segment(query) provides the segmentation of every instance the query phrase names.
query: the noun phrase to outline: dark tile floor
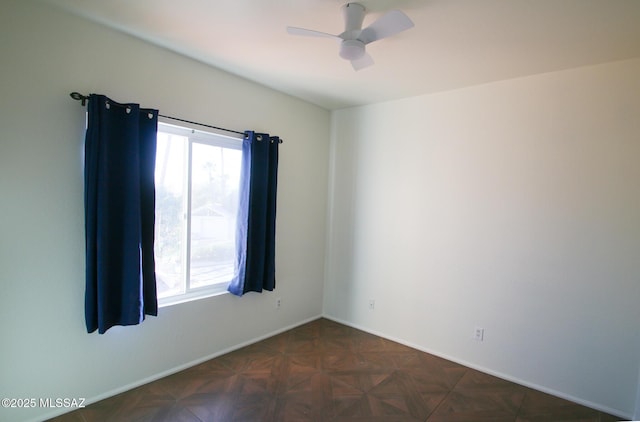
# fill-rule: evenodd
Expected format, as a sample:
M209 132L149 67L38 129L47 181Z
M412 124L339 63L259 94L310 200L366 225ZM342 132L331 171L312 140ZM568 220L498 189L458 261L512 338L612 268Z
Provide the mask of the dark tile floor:
M53 419L57 422L130 421L352 421L585 421L617 421L613 416L512 383L399 344L325 319L320 319L281 334L140 387Z

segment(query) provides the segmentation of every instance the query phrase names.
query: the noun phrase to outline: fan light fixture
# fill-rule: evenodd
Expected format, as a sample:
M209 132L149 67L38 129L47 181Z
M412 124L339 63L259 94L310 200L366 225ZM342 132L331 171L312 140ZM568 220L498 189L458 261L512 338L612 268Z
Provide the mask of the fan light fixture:
M355 60L359 59L363 57L365 53L365 44L357 39L352 40L344 40L341 42L339 54L343 59L350 60Z

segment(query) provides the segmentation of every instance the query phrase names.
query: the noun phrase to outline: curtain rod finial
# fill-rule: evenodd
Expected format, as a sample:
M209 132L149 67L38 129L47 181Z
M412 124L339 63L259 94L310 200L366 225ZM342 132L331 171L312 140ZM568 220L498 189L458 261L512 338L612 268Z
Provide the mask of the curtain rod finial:
M77 92L72 92L69 96L75 100L81 101L82 106L85 106L86 102L86 99L87 101L89 97L87 96L85 96Z

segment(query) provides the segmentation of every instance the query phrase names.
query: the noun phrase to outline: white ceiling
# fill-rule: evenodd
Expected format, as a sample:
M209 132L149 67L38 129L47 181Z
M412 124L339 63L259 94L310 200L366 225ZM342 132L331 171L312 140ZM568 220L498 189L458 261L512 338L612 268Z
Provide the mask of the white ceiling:
M629 58L640 57L640 0L359 0L369 10L364 22L365 26L390 9L401 9L415 22L415 27L398 35L368 45L367 50L377 64L356 73L349 63L338 57L338 44L332 39L290 36L285 31L287 24L335 34L344 31L340 8L345 0L119 0L44 0L80 15L238 75L330 109L334 109L453 89L500 80Z

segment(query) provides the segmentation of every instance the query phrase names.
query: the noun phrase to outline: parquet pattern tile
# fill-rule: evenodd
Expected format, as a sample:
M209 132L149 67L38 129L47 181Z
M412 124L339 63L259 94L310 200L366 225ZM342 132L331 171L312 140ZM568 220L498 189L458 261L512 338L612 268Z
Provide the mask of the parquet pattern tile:
M518 422L541 421L616 421L615 417L512 383L373 335L324 319L320 319L151 383L50 420L55 422L156 421L186 422L277 421L387 422L438 421L501 421Z

